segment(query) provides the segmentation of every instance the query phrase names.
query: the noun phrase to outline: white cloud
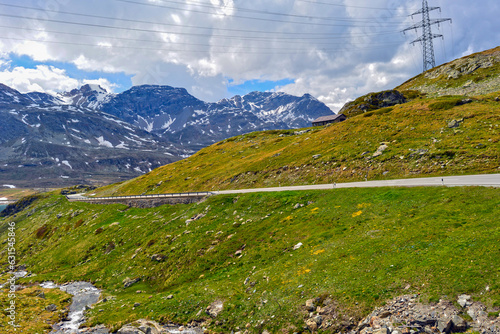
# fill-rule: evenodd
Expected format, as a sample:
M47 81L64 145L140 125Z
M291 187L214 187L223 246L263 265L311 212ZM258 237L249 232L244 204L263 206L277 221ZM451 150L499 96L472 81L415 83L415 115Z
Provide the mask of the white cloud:
M148 6L119 2L57 0L53 6L34 0L26 0L26 6L40 7L46 11L39 13L40 20L20 22L5 19L4 25L35 28L40 31L13 29L4 33L17 39L0 41L2 52L29 56L38 61L55 61L73 63L79 70L112 73L121 72L132 76L132 84L160 84L184 87L200 99L217 100L227 96L227 77L237 83L255 79L275 81L288 78L296 82L281 89L299 95L309 92L337 110L345 101L365 93L395 87L422 70L421 49L408 44L418 36L412 31L407 32L406 37L398 32L421 19L416 15L413 21L407 16L420 8L421 0L343 0L344 7L334 5L342 2L332 2L328 5L297 0L259 0L245 1L223 0L197 1L185 0L183 4L173 4L157 0L147 1ZM453 17L453 26L442 24L439 28L446 40L435 40L437 62L442 63L468 53L494 47L500 38L500 21L496 18L500 5L497 0L484 0L472 6L465 0L455 0L453 4L438 0L429 0L429 6L442 6L443 12L432 11L432 17ZM73 88L84 82L50 67L38 67L34 70L18 68L0 73L0 80L20 90L34 88L49 91ZM63 15L61 11L113 17L106 20L95 18ZM86 26L70 25L48 21L44 18L66 21L86 22ZM5 57L0 59L0 70L11 65ZM114 87L101 79L101 86ZM60 42L64 44L45 43L41 41ZM105 28L109 25L119 29ZM433 26L435 33L439 27Z
M71 89L78 88L82 85L88 83L93 83L101 85L102 87L111 92L116 86L116 85L103 78L94 80L78 80L69 76L65 70L57 68L53 66L39 65L34 68L16 67L10 70L6 69L0 72L0 82L23 93L35 91L40 92L53 93L66 91L70 91Z

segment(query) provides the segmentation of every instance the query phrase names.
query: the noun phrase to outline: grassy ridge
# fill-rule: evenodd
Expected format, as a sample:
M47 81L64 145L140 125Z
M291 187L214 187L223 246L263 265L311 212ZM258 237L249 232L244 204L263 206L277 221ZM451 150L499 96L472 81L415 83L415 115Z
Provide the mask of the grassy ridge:
M470 103L459 105L464 97L444 97L432 99L417 99L405 104L353 117L344 122L325 127L311 128L309 132L297 135L294 130L272 131L249 134L232 138L203 149L188 159L164 166L135 179L99 189L96 193L100 195L113 195L159 193L200 190L210 190L324 183L409 177L481 173L494 173L500 170L500 103L495 100L496 94L476 98ZM388 147L380 156L372 157L383 142ZM451 121L457 121L457 127L449 128Z
M316 297L329 298L334 301L337 319L332 322L329 332L351 317L357 319L388 298L408 292L421 293L424 299L432 301L444 295L451 299L462 293L469 293L489 306L500 306L500 268L499 249L500 231L497 222L500 211L500 190L483 188L425 188L403 189L382 188L378 189L342 189L320 192L271 193L213 197L200 204L167 206L151 209L139 209L116 205L107 206L68 202L61 196L51 196L41 199L22 213L0 222L1 243L6 237L4 225L11 220L17 221L19 262L39 276L24 281L54 280L60 282L71 280L90 280L103 291L109 301L100 303L90 312L90 324L104 323L115 329L127 322L140 318L186 323L192 320L202 321L213 330L223 332L244 328L248 322L253 333L264 330L292 332L302 328L307 313L303 308L305 300ZM224 301L224 310L214 321L204 313L205 308L216 300ZM124 288L124 282L137 278L142 280L128 288ZM5 250L1 255L2 264L6 261ZM300 242L304 245L298 249L292 248Z

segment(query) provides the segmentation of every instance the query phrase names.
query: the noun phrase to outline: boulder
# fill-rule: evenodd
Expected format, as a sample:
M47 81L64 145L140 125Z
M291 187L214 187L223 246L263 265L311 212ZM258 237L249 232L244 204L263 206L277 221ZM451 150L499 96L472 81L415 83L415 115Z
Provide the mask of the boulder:
M224 304L223 303L222 301L215 301L206 308L206 313L213 318L216 318L218 315L223 309Z
M310 299L308 300L307 300L305 304L306 308L307 311L312 312L316 309L315 306L314 299Z
M53 312L57 310L57 306L55 304L51 304L49 305L45 308L48 312L49 311Z
M455 332L463 332L467 330L467 322L462 318L457 315L454 315L451 320L452 322L452 331Z
M144 332L135 327L129 325L125 325L117 331L117 334L145 334Z
M471 296L469 295L463 294L459 296L457 301L460 306L464 307L472 305L471 298Z
M123 280L124 286L124 288L127 288L136 283L140 281L142 279L140 278L131 279L127 277L127 278Z

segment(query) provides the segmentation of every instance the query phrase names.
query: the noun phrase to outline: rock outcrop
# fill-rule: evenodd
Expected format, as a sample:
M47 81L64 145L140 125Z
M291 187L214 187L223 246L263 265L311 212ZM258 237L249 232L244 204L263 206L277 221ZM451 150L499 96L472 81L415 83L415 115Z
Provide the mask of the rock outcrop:
M382 108L389 107L399 104L408 102L404 95L400 92L396 90L389 90L381 92L377 93L371 93L359 98L354 101L346 103L339 112L339 114L343 114L349 117L355 116L363 113Z
M453 61L434 68L406 82L397 88L401 90L416 90L426 94L430 97L449 95L459 95L472 96L488 94L500 90L500 78L498 74L500 70L500 47L474 54Z
M460 333L468 331L486 334L500 333L500 318L492 319L488 317L486 307L480 303L472 301L470 296L466 295L459 296L458 303L462 307L456 307L452 302L441 300L436 304L424 304L419 302L419 295L406 295L392 299L384 306L377 309L360 321L356 329L351 334L385 334L424 333Z

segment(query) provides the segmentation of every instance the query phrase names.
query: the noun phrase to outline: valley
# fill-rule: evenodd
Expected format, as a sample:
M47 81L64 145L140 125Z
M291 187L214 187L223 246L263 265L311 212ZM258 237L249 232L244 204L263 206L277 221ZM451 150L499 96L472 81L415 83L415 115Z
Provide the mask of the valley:
M491 77L498 76L497 48L443 65L411 80L394 90L367 94L345 105L346 121L317 127L296 124L298 129L276 128L228 136L168 164L146 165L136 177L99 187L76 186L28 194L0 214L0 242L5 245L0 252L2 290L8 292L9 248L15 247L15 270L27 273L19 280L17 320L26 333L49 333L67 318L72 297L62 291L44 288L43 282L88 282L101 291L98 301L84 312L86 320L79 333L97 334L112 333L332 333L367 334L468 333L500 333L500 231L497 220L500 213L498 178L500 171L500 88ZM115 138L142 134L150 139L137 140L139 152L152 140L160 153L167 147L178 153L184 152L186 141L169 145L164 137L141 129L152 124L152 119L141 125L140 118L132 118L123 130L124 118L134 116L123 101L118 109L127 113L118 116L76 105L65 105L57 116L80 120L57 134L65 141L71 129L89 133L88 140L106 155L133 144L101 137L97 128L76 128L87 119L105 116L114 127ZM200 191L217 193L192 203L147 207L122 203L102 204L68 201L67 194L76 199L136 195L153 197L168 193L183 193ZM13 123L46 139L41 122L52 107L10 106ZM254 94L224 102L232 119L234 104L285 98L282 94ZM184 94L183 90L150 86L131 89L127 94L150 91ZM443 87L457 87L472 80L475 90L452 96ZM98 90L99 98L71 100L107 103L117 98ZM0 329L14 334L6 310L0 314ZM177 112L201 116L212 126L219 123L207 116L210 112L197 113L181 108ZM34 144L15 136L5 141L27 148ZM51 165L64 168L78 164L60 158ZM437 87L434 95L416 89L429 84ZM278 107L280 118L284 122L290 109ZM309 96L302 96L295 105L306 99L308 105L316 105ZM478 60L482 63L473 70L464 65ZM346 188L350 185L378 185L370 188ZM162 102L177 105L176 99ZM7 292L0 299L7 304Z

